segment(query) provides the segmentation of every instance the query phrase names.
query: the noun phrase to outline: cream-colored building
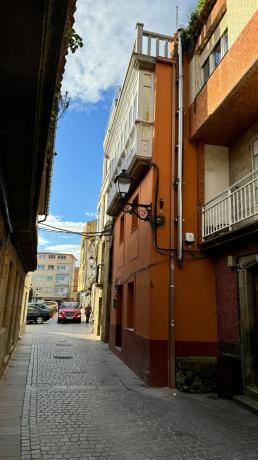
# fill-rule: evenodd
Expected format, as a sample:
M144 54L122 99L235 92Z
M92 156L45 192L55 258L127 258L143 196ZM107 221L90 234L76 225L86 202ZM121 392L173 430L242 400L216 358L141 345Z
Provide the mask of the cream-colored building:
M37 256L37 269L32 276L32 286L35 299L55 300L72 299L73 297L73 287L74 269L76 258L71 254L57 253L43 252L39 252Z
M95 245L96 231L97 221L93 220L86 223L84 227L81 243L80 262L80 266L78 280L78 291L80 299L80 305L84 308L88 305L92 306L91 291L92 284L95 282L96 270L96 264L95 262L96 258Z
M111 292L110 275L110 269L112 242L112 218L106 214L107 206L107 196L109 169L109 160L106 155L104 155L103 164L103 171L102 186L100 192L97 210L98 211L97 228L98 235L95 240L95 262L96 272L95 281L92 287L91 298L94 323L93 331L95 335L99 335L104 342L108 342L109 333L110 301Z
M73 292L72 297L74 301L77 301L78 295L78 281L79 271L79 267L75 267L74 269L73 286Z

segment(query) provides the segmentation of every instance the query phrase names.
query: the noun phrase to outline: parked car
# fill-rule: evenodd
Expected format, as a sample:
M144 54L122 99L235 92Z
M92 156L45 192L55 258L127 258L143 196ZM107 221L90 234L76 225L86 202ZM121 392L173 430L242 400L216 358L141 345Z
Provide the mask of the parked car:
M58 309L58 303L56 301L44 300L43 303L45 305L53 310L57 311Z
M81 321L81 311L79 307L78 302L66 301L68 302L63 302L59 308L57 322L60 323L63 321L72 321L80 323Z
M50 319L50 315L48 311L47 307L43 308L41 308L36 304L28 304L27 313L27 322L33 322L38 324L42 324L44 321L48 321Z
M29 302L28 305L29 307L33 307L41 309L48 311L48 308L46 304L45 306L45 303L37 301L38 302Z

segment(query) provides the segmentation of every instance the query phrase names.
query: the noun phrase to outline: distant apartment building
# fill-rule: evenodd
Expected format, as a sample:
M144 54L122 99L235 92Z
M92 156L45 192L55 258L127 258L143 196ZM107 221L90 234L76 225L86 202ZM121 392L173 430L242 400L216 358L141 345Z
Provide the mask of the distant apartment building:
M34 298L47 300L48 299L60 300L73 298L74 267L76 259L72 254L65 254L42 252L38 254L37 270L33 273L32 280L32 285L34 296Z

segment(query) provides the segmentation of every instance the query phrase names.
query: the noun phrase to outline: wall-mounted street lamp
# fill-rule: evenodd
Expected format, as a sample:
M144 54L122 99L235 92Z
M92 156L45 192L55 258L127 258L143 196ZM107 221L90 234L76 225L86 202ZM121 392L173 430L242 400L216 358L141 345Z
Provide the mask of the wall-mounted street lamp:
M129 175L124 168L119 175L117 175L114 182L117 184L118 189L121 199L121 207L124 213L135 214L139 219L156 225L156 226L161 225L165 223L165 218L162 216L156 216L152 215L152 208L151 204L144 204L133 202L129 203L125 203L125 198L129 191L133 178Z

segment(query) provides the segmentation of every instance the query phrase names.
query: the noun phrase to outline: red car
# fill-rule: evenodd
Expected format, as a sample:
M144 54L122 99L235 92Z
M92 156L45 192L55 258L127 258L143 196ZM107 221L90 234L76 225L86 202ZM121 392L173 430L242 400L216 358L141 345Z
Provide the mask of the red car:
M78 306L78 302L70 302L66 301L68 302L63 302L59 308L58 313L58 317L57 322L60 323L63 321L72 321L80 323L81 321L81 311L79 307Z

